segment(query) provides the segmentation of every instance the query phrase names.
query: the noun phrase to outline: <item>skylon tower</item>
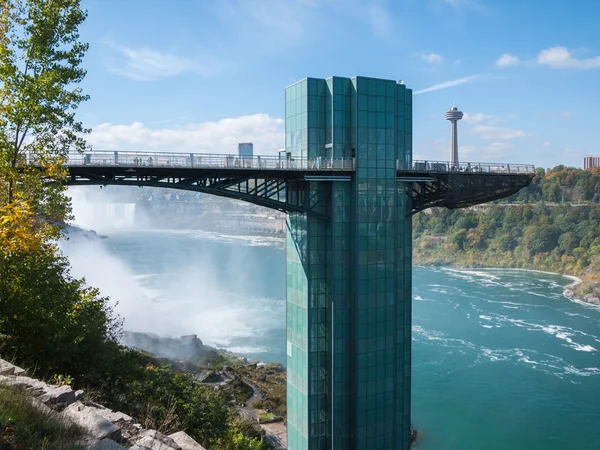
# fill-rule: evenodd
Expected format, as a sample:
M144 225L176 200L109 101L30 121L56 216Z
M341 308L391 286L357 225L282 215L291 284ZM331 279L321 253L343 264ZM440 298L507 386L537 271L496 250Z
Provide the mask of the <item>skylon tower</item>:
M457 126L457 122L463 118L463 112L459 111L455 105L445 114L445 118L451 122L451 148L450 163L451 167L457 167L459 164L458 147Z

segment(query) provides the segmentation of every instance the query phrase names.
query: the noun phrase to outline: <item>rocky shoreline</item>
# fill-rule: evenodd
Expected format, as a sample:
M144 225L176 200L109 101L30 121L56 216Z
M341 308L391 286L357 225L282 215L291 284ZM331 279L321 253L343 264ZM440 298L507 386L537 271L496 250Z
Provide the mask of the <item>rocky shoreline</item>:
M597 286L598 293L594 292L581 295L581 294L577 292L577 287L584 281L578 280L571 284L566 287L563 294L570 299L576 301L580 301L591 304L596 305L600 305L600 286Z

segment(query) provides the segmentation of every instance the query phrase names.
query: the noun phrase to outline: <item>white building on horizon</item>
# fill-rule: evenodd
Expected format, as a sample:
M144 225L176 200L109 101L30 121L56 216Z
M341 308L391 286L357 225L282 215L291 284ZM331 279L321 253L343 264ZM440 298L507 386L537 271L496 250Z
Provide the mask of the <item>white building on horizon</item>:
M600 156L590 156L592 155L584 157L584 169L586 170L594 168L600 168Z

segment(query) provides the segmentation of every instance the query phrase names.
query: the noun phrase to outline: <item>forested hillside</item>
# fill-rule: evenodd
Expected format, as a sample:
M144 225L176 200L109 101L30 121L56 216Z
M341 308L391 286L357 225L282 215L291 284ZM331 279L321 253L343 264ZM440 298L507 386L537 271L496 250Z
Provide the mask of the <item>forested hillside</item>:
M600 293L600 168L590 171L559 166L546 172L541 168L529 187L509 198L495 204L478 206L466 209L452 210L438 208L418 214L413 220L414 246L414 260L416 264L449 263L466 266L511 267L528 268L574 275L585 279L578 289L581 295L595 291L596 298Z
M515 195L501 201L503 203L529 203L533 202L568 203L583 203L587 202L600 203L600 168L589 170L585 170L574 168L570 168L560 165L553 169L546 171L540 168L537 169L537 174L530 185Z

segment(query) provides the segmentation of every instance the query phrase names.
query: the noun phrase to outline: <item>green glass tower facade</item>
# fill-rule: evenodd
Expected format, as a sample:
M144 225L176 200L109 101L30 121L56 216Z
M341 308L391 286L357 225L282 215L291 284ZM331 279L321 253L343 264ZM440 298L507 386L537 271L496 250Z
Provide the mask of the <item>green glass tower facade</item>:
M394 450L410 448L411 294L411 212L405 184L396 180L396 161L410 161L412 156L412 91L396 81L361 77L349 78L333 77L328 79L308 78L286 88L286 150L291 157L312 159L355 158L355 170L351 181L308 181L308 199L312 210L322 215L290 213L287 220L287 297L288 449L293 450ZM287 195L294 195L293 186L289 186Z

